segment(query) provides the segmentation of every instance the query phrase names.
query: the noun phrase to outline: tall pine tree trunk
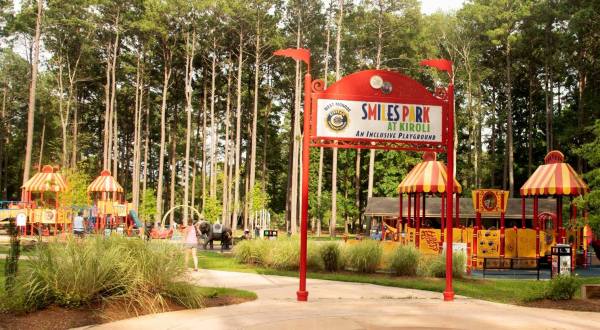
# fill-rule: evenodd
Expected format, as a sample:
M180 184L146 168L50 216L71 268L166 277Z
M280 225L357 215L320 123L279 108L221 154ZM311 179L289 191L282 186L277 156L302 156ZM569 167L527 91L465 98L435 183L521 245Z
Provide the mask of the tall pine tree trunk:
M506 43L507 47L506 54L506 74L507 82L506 86L507 104L507 149L508 153L507 157L508 175L508 189L510 193L510 196L514 196L514 156L513 149L514 151L513 138L513 120L512 115L513 111L512 106L512 89L511 66L511 45L509 40L507 39Z
M160 145L160 150L158 155L159 161L159 165L157 182L156 209L156 225L162 220L163 193L164 165L166 126L166 110L168 93L168 89L171 73L171 58L172 54L166 45L163 51L164 66L163 71L163 88L162 92L161 115Z
M27 128L26 147L24 167L23 178L23 184L29 179L30 173L32 148L33 146L33 138L34 120L36 97L37 76L40 44L40 33L42 17L42 9L43 5L42 0L37 0L37 11L35 33L33 47L33 52L31 70L31 79L29 93L28 113L27 120Z
M194 31L192 34L190 43L190 35L188 31L186 41L186 70L185 83L186 113L186 142L185 151L184 174L184 200L183 205L185 205L183 212L183 224L187 225L189 221L188 215L189 195L189 163L190 149L192 125L192 97L193 93L192 84L192 76L194 71L193 62L195 51L196 36Z
M235 158L234 191L233 214L233 221L235 225L233 229L237 229L237 221L239 209L240 197L240 166L241 158L240 160L241 137L241 119L242 85L243 44L243 31L240 30L239 35L239 46L238 57L237 76L236 99L236 129L235 152Z
M333 147L332 166L332 181L331 204L330 237L335 237L335 231L337 216L337 177L338 149ZM340 78L340 64L341 40L341 36L343 17L343 12L344 0L339 0L339 14L337 25L336 48L336 71L335 76L337 82Z
M216 38L213 37L213 48L211 82L211 99L210 112L211 134L210 162L210 182L209 180L210 196L212 198L216 198L217 172L217 165L216 161L217 153L216 146L217 148L217 132L218 126L215 121L214 113L216 98L215 100L216 88L216 65L217 49Z
M257 137L257 126L258 104L258 96L260 80L261 48L260 42L262 35L260 14L257 10L256 36L255 45L255 56L254 89L253 111L251 131L251 140L250 167L248 187L248 191L247 200L248 200L247 207L248 211L252 208L253 200L252 192L255 184L256 161Z

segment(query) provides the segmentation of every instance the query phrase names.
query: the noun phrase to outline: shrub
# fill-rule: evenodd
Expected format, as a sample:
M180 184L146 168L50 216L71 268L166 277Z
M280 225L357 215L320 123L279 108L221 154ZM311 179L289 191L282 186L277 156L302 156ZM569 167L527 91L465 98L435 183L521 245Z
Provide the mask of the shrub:
M307 252L307 268L310 270L322 270L324 267L323 261L321 257L321 247L319 243L312 241L308 241Z
M446 273L446 254L441 254L434 257L424 259L424 262L420 264L421 269L417 272L423 276L428 276L441 278L445 277ZM453 253L452 260L452 271L453 277L458 278L463 278L465 271L466 257L464 253Z
M268 241L260 240L245 240L235 245L233 250L233 254L236 260L240 263L262 265L264 265L268 253L270 248Z
M183 255L181 248L167 242L150 242L114 237L106 239L90 237L84 240L70 239L63 243L55 242L37 248L31 256L31 262L25 263L16 280L15 290L11 293L11 299L0 297L4 304L4 309L15 312L26 312L35 310L54 303L68 307L76 307L90 304L108 299L119 299L127 302L126 307L136 312L141 309L151 312L165 311L167 297L188 306L198 307L200 303L199 297L193 299L187 289L182 289L182 284L174 284L174 279L184 274Z
M269 241L264 241L271 247L268 252L264 265L270 268L280 270L294 270L298 269L300 251L299 240L293 237L291 238L281 238L277 240Z
M416 248L412 246L406 246L400 245L396 247L388 259L388 264L391 272L396 275L405 276L416 276L421 256L420 252Z
M359 272L368 273L374 273L380 262L383 252L379 242L372 240L364 240L357 244L347 248L345 258L347 267L351 268Z
M568 275L560 275L553 278L548 284L546 288L545 296L547 299L558 300L569 300L573 298L577 290L581 284L579 280L576 276Z
M338 271L343 265L342 254L342 250L337 242L328 242L321 245L319 253L325 270L332 272Z

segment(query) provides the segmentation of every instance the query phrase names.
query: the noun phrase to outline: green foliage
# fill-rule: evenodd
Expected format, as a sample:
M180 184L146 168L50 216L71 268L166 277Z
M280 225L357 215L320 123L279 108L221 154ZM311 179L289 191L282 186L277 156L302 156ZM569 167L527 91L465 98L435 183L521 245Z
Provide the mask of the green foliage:
M64 207L81 206L89 205L89 200L87 192L87 188L91 181L89 175L80 171L69 169L64 172L63 174L67 184L66 190L58 195L60 205Z
M139 217L145 222L153 222L154 218L156 214L156 193L153 188L149 188L143 193L139 207Z
M338 242L326 242L321 245L320 250L320 255L325 271L335 272L343 267L343 259L342 250Z
M587 221L595 234L600 236L600 120L597 119L592 129L594 140L589 143L583 145L575 151L577 154L588 161L592 169L584 175L584 178L587 182L590 188L590 193L582 197L578 197L576 201L579 209L587 208L589 212ZM578 219L581 226L586 220L582 219Z
M254 186L251 193L252 195L252 204L250 210L253 212L259 211L267 208L270 201L270 197L267 193L264 188L264 184L261 182L257 182Z
M581 285L581 281L575 276L571 275L559 275L550 280L547 285L545 293L545 297L548 299L557 300L568 300L572 299L577 291Z
M16 280L16 284L10 299L2 297L5 309L16 312L24 312L33 311L54 303L62 306L75 307L86 305L105 299L125 299L128 303L127 307L135 311L142 309L157 312L164 311L166 306L165 298L171 298L189 307L201 307L201 299L189 293L189 287L173 281L184 273L183 252L175 245L164 242L149 242L120 238L89 238L85 240L69 239L65 242L53 242L40 246L30 257L31 262L25 263Z
M203 208L202 213L204 217L204 219L212 223L216 222L220 217L222 213L222 206L218 200L216 198L212 197L208 197Z
M441 254L436 256L427 258L423 258L423 260L420 264L420 268L417 272L422 275L427 276L442 278L446 276L446 254ZM457 278L461 278L464 276L466 268L466 257L464 253L453 253L452 260L452 269L453 277Z
M414 246L408 246L400 245L395 248L391 255L388 258L388 265L391 272L396 275L403 276L416 276L417 274L419 263L421 258L421 254Z
M371 273L375 272L379 265L382 258L383 252L381 245L378 241L370 240L364 240L356 244L352 245L346 248L345 255L345 263L347 267L362 273Z

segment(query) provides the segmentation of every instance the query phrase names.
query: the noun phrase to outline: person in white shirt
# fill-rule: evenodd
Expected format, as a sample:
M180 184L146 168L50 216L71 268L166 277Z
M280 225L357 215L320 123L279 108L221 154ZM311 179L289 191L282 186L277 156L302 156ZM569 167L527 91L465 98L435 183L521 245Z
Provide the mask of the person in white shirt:
M75 217L73 223L73 231L76 236L83 237L85 229L84 223L84 219L82 215L82 212L79 212Z

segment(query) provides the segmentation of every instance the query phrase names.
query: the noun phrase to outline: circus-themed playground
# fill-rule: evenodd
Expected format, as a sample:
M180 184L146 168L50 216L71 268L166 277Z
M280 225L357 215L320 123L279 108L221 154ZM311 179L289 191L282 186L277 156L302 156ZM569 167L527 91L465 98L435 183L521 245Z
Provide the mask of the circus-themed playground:
M453 233L453 249L467 253L467 270L498 269L525 269L534 270L546 266L557 268L554 272L567 271L563 268L589 268L595 260L590 244L593 240L591 228L586 224L587 212L576 207L575 198L588 192L588 187L568 163L561 152L552 150L519 190L520 196L509 197L509 192L496 189L480 189L472 191L469 196L462 194L462 186L454 180L454 190L460 197L455 199L455 219ZM399 197L376 197L369 199L364 215L370 220L370 238L380 240L389 251L399 244L416 246L423 254L439 254L445 249L446 243L444 224L445 195L447 174L445 164L437 159L435 153L424 153L421 162L410 171L398 186Z

